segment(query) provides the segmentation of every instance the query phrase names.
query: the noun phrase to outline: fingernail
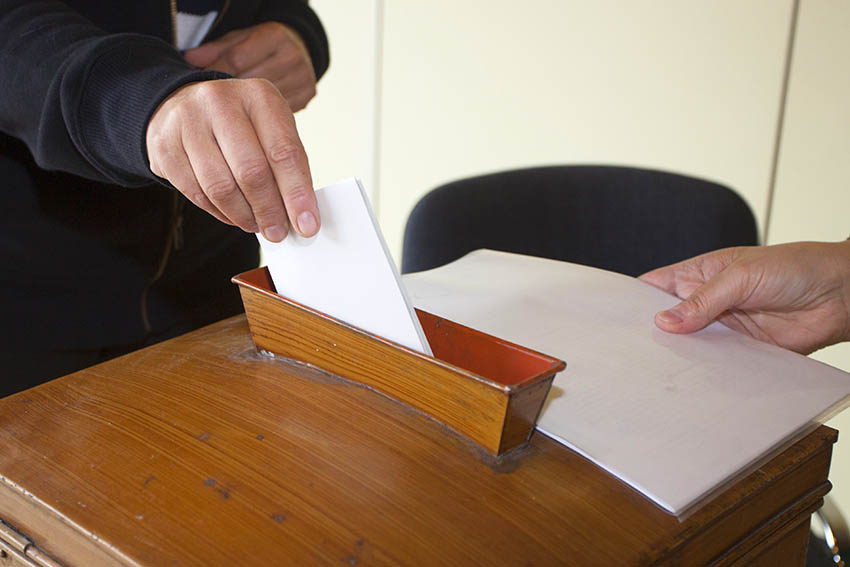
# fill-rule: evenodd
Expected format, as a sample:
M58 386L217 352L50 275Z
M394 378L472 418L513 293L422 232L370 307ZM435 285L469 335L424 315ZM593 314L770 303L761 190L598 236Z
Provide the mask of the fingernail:
M300 214L297 218L297 223L299 231L303 236L312 236L317 231L318 227L315 216L311 212L305 211Z
M663 311L657 313L656 317L666 324L677 325L681 323L684 319L682 315L678 312L676 308L671 309Z
M286 232L283 226L279 225L277 225L270 227L266 228L263 232L264 237L269 241L274 242L279 242L283 240L286 235Z

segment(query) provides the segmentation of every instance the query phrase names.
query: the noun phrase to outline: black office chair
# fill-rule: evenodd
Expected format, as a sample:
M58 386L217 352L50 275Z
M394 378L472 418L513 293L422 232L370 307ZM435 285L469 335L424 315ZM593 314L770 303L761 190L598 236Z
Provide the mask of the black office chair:
M850 528L831 495L826 495L824 499L824 506L813 514L806 560L806 567L843 567L850 564Z
M568 261L636 276L649 270L719 248L740 245L755 245L758 241L756 224L748 205L731 189L708 181L666 172L614 166L556 166L509 171L456 181L432 190L419 201L409 217L404 235L402 273L431 269L452 261L473 250L486 248Z

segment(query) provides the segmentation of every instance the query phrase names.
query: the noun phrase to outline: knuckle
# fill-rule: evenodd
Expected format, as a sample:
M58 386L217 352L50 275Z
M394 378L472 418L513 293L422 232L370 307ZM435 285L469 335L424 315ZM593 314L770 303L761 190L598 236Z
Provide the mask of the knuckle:
M284 212L284 210L282 206L272 201L255 204L252 208L253 212L258 224L264 227L271 226L278 223L278 220Z
M286 51L281 51L279 57L281 62L288 68L298 69L300 72L302 66L307 67L303 65L304 59L302 55L295 50L284 50Z
M245 64L245 58L244 50L239 47L241 46L235 46L224 53L221 58L232 68L238 70L242 70Z
M246 80L250 82L251 87L259 96L270 97L277 95L278 91L272 82L264 78L251 78Z
M203 108L205 109L217 107L223 100L220 85L214 85L212 81L199 84L196 91L196 101L199 108Z
M198 83L198 89L197 93L203 106L217 106L231 102L230 80L211 80Z
M238 191L236 184L230 179L215 179L206 185L204 192L213 202L218 201L225 201L233 197Z
M273 37L284 37L288 34L285 28L280 22L264 22L256 27L255 34Z
M216 95L219 89L219 85L216 84L216 81L203 81L194 85L194 91L195 95L203 99L207 99Z
M236 176L240 185L252 188L263 186L269 182L271 178L271 173L264 161L254 160L240 165L236 172Z
M286 189L283 193L285 201L290 204L294 203L307 202L311 199L314 192L312 188L300 185L297 185Z
M180 191L193 203L203 209L208 210L209 208L208 201L205 194L198 188L193 188Z
M314 98L316 94L316 90L315 88L311 88L306 91L304 95L303 106L306 106L307 102L308 102Z
M705 294L699 291L697 291L690 295L685 303L685 305L689 312L695 315L704 315L709 311L710 303Z
M169 148L170 144L167 136L162 131L150 136L148 143L148 151L150 156L164 156L169 154Z
M303 154L301 147L292 143L281 143L270 148L268 156L271 163L287 171L297 171Z

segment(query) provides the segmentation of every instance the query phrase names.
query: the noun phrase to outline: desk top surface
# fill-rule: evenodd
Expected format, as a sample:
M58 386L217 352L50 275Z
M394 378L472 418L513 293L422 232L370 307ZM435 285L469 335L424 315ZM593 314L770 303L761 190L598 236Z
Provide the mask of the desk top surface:
M491 564L530 565L656 564L666 562L695 539L712 531L716 553L742 534L718 535L717 526L736 511L740 530L749 530L785 506L776 495L828 490L824 473L795 489L788 477L817 454L827 454L837 434L824 426L741 481L682 523L590 462L537 432L527 446L498 462L443 426L378 393L323 372L256 355L244 317L237 317L0 400L0 488L28 499L28 511L0 512L24 529L47 539L40 547L73 565L75 552L50 543L48 526L54 521L103 549L120 564L139 565ZM787 487L769 495L769 486Z

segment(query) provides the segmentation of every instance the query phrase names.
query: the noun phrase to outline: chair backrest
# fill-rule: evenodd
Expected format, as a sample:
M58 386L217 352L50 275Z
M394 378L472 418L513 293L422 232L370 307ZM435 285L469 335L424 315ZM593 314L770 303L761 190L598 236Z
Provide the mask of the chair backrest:
M731 189L708 181L666 172L611 166L556 166L502 172L453 182L432 190L419 201L408 218L404 238L402 271L406 273L429 269L452 261L475 249L486 248L569 261L635 276L652 269L719 248L758 243L756 222L747 204Z

